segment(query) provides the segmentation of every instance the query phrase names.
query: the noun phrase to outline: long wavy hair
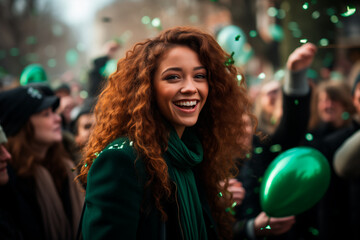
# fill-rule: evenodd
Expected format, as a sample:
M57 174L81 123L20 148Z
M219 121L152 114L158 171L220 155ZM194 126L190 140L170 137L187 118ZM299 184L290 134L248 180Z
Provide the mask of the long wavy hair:
M209 91L207 100L194 127L199 134L204 150L204 158L199 167L200 179L206 190L213 215L216 220L220 234L223 239L231 239L233 217L224 210L231 205L229 199L219 197L219 192L226 192L227 183L222 187L219 182L234 176L235 163L234 156L244 157L249 147L245 144L239 144L237 140L246 134L244 120L242 116L246 114L254 118L250 111L250 103L247 97L244 81L240 84L237 79L238 71L233 65L228 64L230 55L224 52L213 37L209 34L199 29L191 27L176 27L165 31L157 37L138 43L126 53L126 56L118 61L117 70L109 78L107 84L100 95L95 107L96 123L86 148L86 154L79 178L82 182L86 182L87 174L96 154L102 150L111 142L121 136L125 136L134 142L134 146L145 165L149 178L147 186L151 186L156 206L160 211L165 220L166 216L160 201L171 196L171 190L166 163L162 156L167 147L169 131L155 101L153 78L161 57L171 49L177 46L187 46L198 54L200 62L206 67L208 74Z
M348 113L349 117L343 119L343 126L350 124L352 117L356 111L355 107L354 107L352 99L351 88L347 84L343 82L329 81L324 81L318 84L315 88L315 90L312 96L310 111L311 111L308 128L311 130L315 129L322 122L318 113L318 107L319 95L321 92L325 92L331 100L339 102L344 108L344 111Z
M12 156L11 165L14 169L17 176L25 178L33 178L35 173L35 168L37 164L44 166L50 173L54 181L56 187L59 192L63 190L62 188L64 181L66 178L66 167L64 163L64 159L68 157L61 143L55 143L48 149L46 154L44 158L40 158L37 152L33 149L31 144L34 140L35 130L29 119L27 122L15 136L8 137L7 149Z

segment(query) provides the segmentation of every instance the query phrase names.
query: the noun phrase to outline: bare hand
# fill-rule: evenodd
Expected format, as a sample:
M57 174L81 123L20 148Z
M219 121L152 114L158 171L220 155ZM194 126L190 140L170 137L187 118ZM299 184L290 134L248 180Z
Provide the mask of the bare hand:
M227 191L228 189L228 192L232 193L232 201L236 202L238 206L240 204L241 204L243 200L245 197L245 190L242 185L242 183L238 181L239 180L232 178L234 179L229 179L229 185ZM221 185L225 184L222 181Z
M261 212L255 219L254 223L255 233L256 236L264 236L279 235L285 233L290 230L293 225L295 222L295 217L293 216L286 217L280 218L268 217L265 212ZM266 228L268 224L269 226L270 227Z
M314 44L310 43L306 43L293 51L290 55L287 61L287 68L291 71L297 71L302 70L310 66L313 61L317 48Z

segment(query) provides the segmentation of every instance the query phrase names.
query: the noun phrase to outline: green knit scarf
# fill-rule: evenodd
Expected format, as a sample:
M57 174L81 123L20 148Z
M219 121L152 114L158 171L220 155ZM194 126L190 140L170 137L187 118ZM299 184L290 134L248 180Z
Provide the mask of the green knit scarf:
M192 169L203 160L203 150L201 142L195 134L189 129L185 129L181 140L176 132L172 127L170 134L167 154L171 156L167 162L170 176L177 186L177 196L180 209L180 214L181 226L184 234L184 238L188 240L194 240L207 239L207 234L203 215L202 206L199 197L194 175Z

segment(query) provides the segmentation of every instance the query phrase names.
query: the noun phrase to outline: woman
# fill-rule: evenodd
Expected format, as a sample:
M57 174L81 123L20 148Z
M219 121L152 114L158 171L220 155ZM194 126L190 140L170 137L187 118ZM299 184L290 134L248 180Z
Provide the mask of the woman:
M59 106L59 99L54 96L44 96L36 88L25 86L6 91L0 93L0 121L8 138L7 148L12 156L11 166L14 170L16 176L15 185L16 189L20 194L18 200L20 206L27 210L22 217L32 219L21 226L24 239L74 239L80 218L83 199L81 188L78 184L74 182L75 175L72 171L74 164L65 155L61 144L62 138L60 116L53 111Z
M311 43L306 43L295 49L289 56L286 65L286 73L283 86L275 79L264 84L256 101L260 104L255 106L255 115L259 117L258 130L262 136L255 135L251 137L252 143L252 150L248 160L241 167L240 173L237 178L241 181L245 189L246 193L243 203L237 208L236 215L238 221L235 227L235 239L241 239L245 238L252 239L299 239L304 236L304 232L294 232L294 225L296 221L295 216L289 216L280 218L268 217L261 207L259 195L259 191L265 172L269 165L281 152L298 146L299 142L306 131L309 115L310 98L311 94L306 72L311 65L315 56L317 49L315 45ZM265 227L269 225L270 229Z
M311 103L311 111L309 123L309 130L312 135L313 143L321 139L337 130L349 125L351 122L352 116L355 112L355 108L353 104L351 94L351 90L349 86L343 82L326 81L320 83L317 87Z
M87 148L87 155L80 176L87 184L82 230L84 239L231 239L233 216L224 210L231 205L230 200L221 196L229 184L220 185L221 181L230 177L232 172L236 167L232 160L233 154L242 155L247 147L235 143L245 132L245 125L242 119L233 117L249 113L249 103L244 86L237 86L237 72L234 66L224 64L230 56L224 52L211 35L192 27L178 27L165 31L157 37L137 44L118 62L117 71L112 74L95 107L96 123Z

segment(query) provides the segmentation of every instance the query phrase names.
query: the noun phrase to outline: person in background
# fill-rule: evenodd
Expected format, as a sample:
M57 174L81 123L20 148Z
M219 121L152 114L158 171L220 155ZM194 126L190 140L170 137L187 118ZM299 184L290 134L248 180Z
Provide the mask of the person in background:
M236 208L236 214L237 222L234 227L235 239L240 239L244 238L253 239L296 239L297 233L291 230L296 221L295 215L282 218L269 217L261 210L259 195L259 190L262 178L268 166L280 152L298 146L299 142L306 131L307 124L309 116L310 96L310 87L306 75L307 68L312 64L317 49L314 44L308 43L296 49L291 53L287 61L287 72L283 87L276 81L272 81L264 85L262 92L257 100L262 107L257 113L260 113L257 129L258 134L252 136L252 149L249 159L245 160L240 166L240 172L237 178L244 186L246 193L243 203ZM270 224L270 229L264 228Z
M75 175L73 162L67 158L61 144L62 139L61 124L61 117L54 112L59 105L59 99L55 96L45 96L38 90L29 86L22 86L0 93L0 121L8 138L7 148L12 156L11 166L14 170L16 178L16 188L27 206L26 210L31 212L32 219L31 224L33 228L24 236L35 239L74 239L80 218L83 201L83 193L80 185L74 181Z
M58 87L57 86L54 90L55 95L59 97L60 98L67 96L71 96L71 90L70 86L66 83L64 83L60 84Z
M357 201L360 197L360 179L348 179L338 176L334 163L334 157L336 152L345 141L353 134L360 129L360 103L360 74L352 86L352 90L348 90L344 93L340 87L333 87L331 93L341 99L346 99L346 101L342 100L342 104L337 103L337 107L343 110L328 111L331 113L334 112L336 117L333 119L342 119L334 122L342 122L346 124L334 129L329 133L324 135L320 138L314 138L306 144L308 145L317 148L327 159L331 168L331 179L329 187L324 196L317 205L317 221L319 234L317 238L323 240L334 239L359 239L360 235L357 230L360 225L360 221L358 217L360 214L360 208ZM344 159L348 157L352 152L344 153Z
M107 76L104 74L106 65L108 61L115 58L117 53L121 47L121 45L118 41L112 40L108 41L105 45L106 51L105 55L94 59L93 64L93 68L90 70L89 75L89 89L88 93L90 98L96 98L106 83Z
M333 166L336 173L339 177L350 179L360 179L360 130L358 130L341 145L337 150L334 157Z
M233 216L225 210L233 204L228 196L228 179L234 177L233 171L237 169L232 156L243 156L247 147L237 144L236 140L245 134L245 122L233 116L251 115L249 102L244 85L238 86L236 77L239 73L235 66L225 64L231 56L223 51L212 35L193 27L176 27L164 31L160 35L137 44L118 63L117 71L111 75L105 88L100 95L95 108L96 123L87 146L86 157L79 179L87 182L84 214L82 220L82 234L85 239L231 239L232 232Z
M95 124L95 116L93 110L94 104L94 100L89 98L84 101L84 102L80 107L78 112L75 118L71 123L72 127L72 132L74 136L74 139L76 147L76 157L75 164L78 166L82 158L83 152L83 151L89 139L91 133Z
M351 89L345 82L325 81L315 87L315 92L311 104L311 113L309 123L309 130L308 132L303 140L303 144L318 148L323 138L332 133L351 124L353 114L355 113L355 109L353 103L351 95ZM310 133L312 138L309 140Z
M15 209L16 204L14 204L14 195L12 190L8 183L10 178L8 171L8 164L11 159L11 155L10 154L5 147L6 142L7 144L7 139L0 124L0 239L22 239L22 234L19 228L18 219L18 212L16 208Z

